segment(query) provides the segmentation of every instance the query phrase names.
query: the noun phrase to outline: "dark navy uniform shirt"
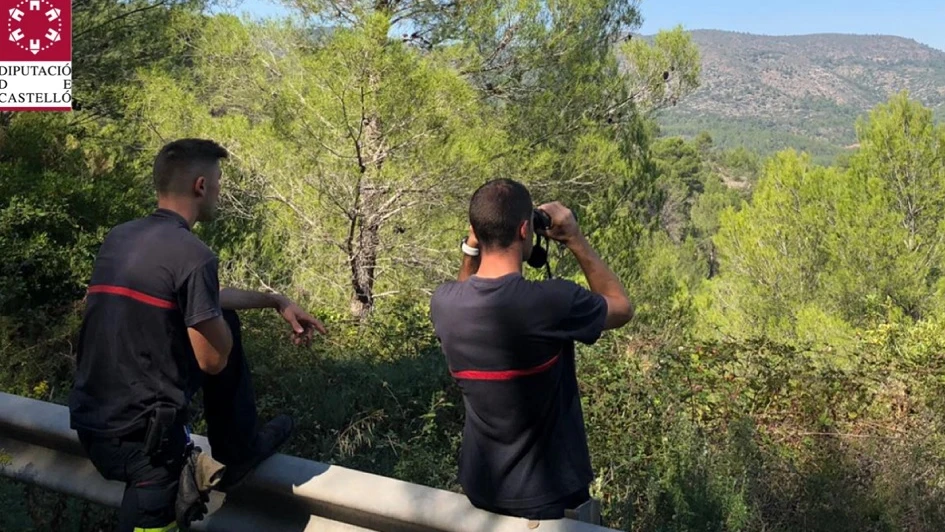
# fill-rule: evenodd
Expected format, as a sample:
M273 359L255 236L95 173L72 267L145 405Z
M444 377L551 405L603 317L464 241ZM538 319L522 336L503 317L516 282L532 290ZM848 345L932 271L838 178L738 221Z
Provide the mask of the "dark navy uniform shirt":
M184 218L171 210L159 209L148 216L119 225L109 232L95 260L79 341L74 386L69 399L72 428L110 437L120 436L144 427L151 411L158 406L171 407L183 412L203 380L187 332L188 327L221 315L217 257L190 229Z
M457 380L464 397L465 419L458 476L465 493L474 504L511 509L530 509L549 504L587 488L593 478L575 370L575 341L592 345L602 333L608 308L603 297L569 281L559 279L537 282L529 281L516 272L496 279L473 277L464 282L450 282L438 287L431 300L431 319L453 377Z

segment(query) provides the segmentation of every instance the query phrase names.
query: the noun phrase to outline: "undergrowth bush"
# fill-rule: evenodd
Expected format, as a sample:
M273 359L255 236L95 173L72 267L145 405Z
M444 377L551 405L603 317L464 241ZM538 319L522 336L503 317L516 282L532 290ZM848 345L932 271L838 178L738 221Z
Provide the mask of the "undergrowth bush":
M829 349L805 350L763 342L667 344L608 333L595 346L579 348L579 373L593 464L598 475L591 492L602 500L607 525L624 530L876 530L945 530L945 440L941 407L943 403L941 342L945 320L930 320L911 327L879 326L862 334L856 356L842 359ZM290 344L287 325L271 311L242 311L245 346L253 372L261 419L286 411L297 418L297 432L284 449L287 453L459 492L455 471L463 418L461 398L430 329L425 305L391 300L366 324L356 326L328 313L319 314L331 331L305 349ZM16 356L8 334L4 343L3 390L48 400L64 401L71 373L70 338L78 321L65 320L57 340ZM25 499L23 513L49 516L49 511L88 512L53 495L39 496L37 491ZM199 396L195 405L198 433L204 432Z
M675 347L625 339L607 342L582 354L580 367L593 463L599 475L594 492L603 499L609 524L629 530L945 530L945 476L941 376L904 363L922 355L922 346L936 347L942 331L939 322L921 323L892 344L876 338L889 334L874 330L865 334L855 357L840 361L830 349L804 350L765 343L692 343ZM942 355L926 355L941 363ZM914 355L901 357L904 348Z

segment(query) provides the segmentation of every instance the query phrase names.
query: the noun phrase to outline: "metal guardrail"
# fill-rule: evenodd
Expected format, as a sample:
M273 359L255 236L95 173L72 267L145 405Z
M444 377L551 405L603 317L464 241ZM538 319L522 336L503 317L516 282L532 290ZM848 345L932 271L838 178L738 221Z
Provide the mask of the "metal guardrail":
M228 495L213 491L207 517L193 525L193 530L234 532L253 531L292 532L324 531L459 532L615 532L611 529L567 519L535 522L491 513L475 508L460 494L278 453L261 464L239 489ZM66 407L0 392L0 473L14 479L116 508L120 506L124 484L105 480L86 457L74 431L69 428L69 415ZM204 436L194 435L195 443L207 451L210 447Z

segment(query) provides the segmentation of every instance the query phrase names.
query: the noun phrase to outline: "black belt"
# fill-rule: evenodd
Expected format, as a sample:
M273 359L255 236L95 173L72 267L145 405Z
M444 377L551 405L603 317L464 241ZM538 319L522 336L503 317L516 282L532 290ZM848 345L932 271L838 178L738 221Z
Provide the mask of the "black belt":
M154 454L167 439L171 429L184 426L185 417L182 412L173 408L159 407L152 410L145 419L140 420L127 432L115 436L95 438L117 445L123 442L143 443L147 454Z

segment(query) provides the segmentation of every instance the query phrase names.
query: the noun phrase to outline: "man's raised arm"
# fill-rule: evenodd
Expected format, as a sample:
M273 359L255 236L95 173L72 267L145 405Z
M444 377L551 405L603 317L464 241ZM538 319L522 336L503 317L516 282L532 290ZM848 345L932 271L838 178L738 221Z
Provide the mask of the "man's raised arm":
M576 220L568 208L556 201L539 207L551 217L552 225L548 232L548 237L564 243L576 258L588 282L591 291L601 295L606 300L608 309L604 329L613 329L625 325L633 316L634 310L622 284L616 275L603 261L593 249L581 232Z
M481 255L472 256L464 252L461 266L457 280L461 282L466 280L473 275L477 273L481 262ZM478 242L475 234L470 226L469 235L464 243L464 248L466 248L478 250Z

